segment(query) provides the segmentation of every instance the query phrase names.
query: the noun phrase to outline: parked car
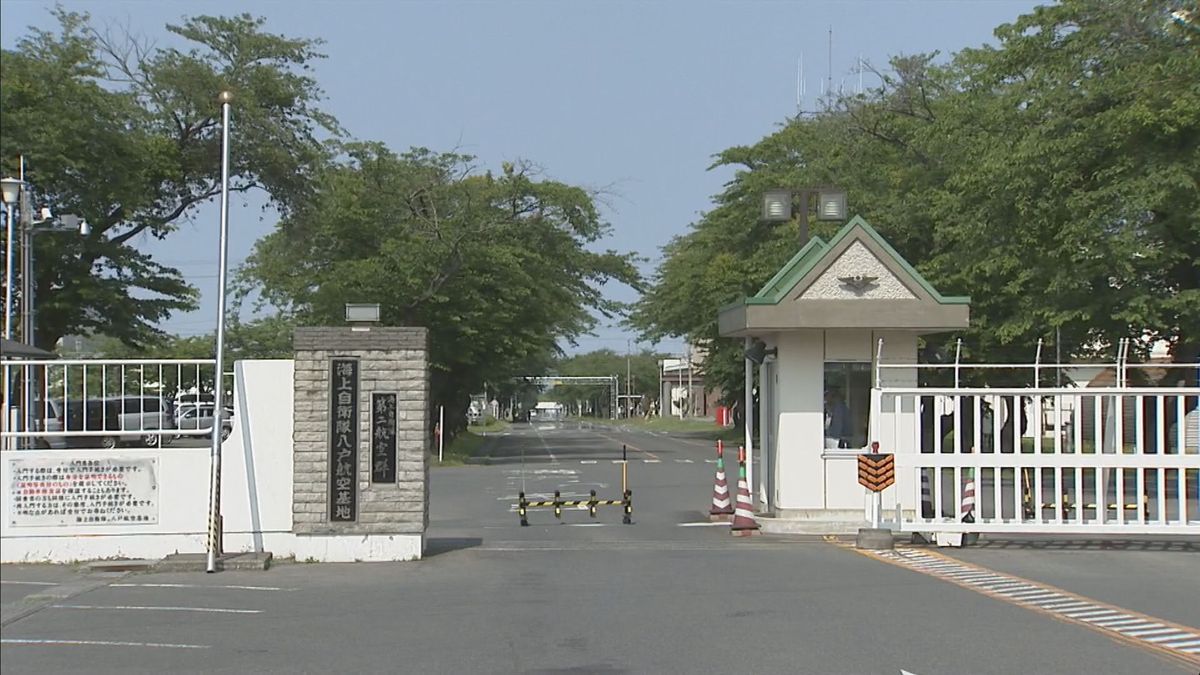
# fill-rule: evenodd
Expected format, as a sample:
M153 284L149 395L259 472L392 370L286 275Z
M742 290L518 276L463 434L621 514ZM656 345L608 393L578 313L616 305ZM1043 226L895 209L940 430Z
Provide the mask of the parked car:
M118 445L121 431L119 406L112 401L73 399L49 399L34 401L34 415L41 418L38 430L47 432L47 436L37 436L33 444L37 448L51 448L55 449L95 447L112 448ZM74 435L68 432L95 431L110 430L112 435Z
M215 415L215 406L201 404L199 405L190 405L182 409L177 422L177 430L211 429L214 423ZM232 426L233 411L226 407L222 421L221 439L223 440L229 436Z
M38 430L50 433L63 431L65 427L65 405L62 399L51 399L49 400L37 400L34 404L34 416L41 419ZM66 437L61 435L49 435L36 438L34 445L39 448L49 448L60 449L68 447Z
M121 411L116 401L104 399L91 399L87 400L69 400L57 402L65 413L62 429L67 432L104 430L112 433L101 435L62 435L62 447L75 448L98 447L108 449L118 447L122 436Z
M159 432L177 429L173 404L167 400L157 396L125 396L106 399L115 403L119 410L118 416L122 433L119 440L123 443L135 443L139 442L147 447L154 447L168 443L175 435Z

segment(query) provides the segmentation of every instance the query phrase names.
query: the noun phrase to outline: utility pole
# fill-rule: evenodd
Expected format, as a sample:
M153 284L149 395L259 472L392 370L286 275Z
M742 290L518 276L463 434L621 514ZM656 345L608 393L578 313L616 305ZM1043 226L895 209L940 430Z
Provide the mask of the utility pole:
M687 347L687 351L686 355L687 359L688 382L687 395L687 416L692 417L693 382L692 373L692 347L689 340Z
M20 177L22 184L19 199L19 221L21 241L21 294L20 298L21 314L21 342L34 347L34 329L32 323L32 303L33 285L31 277L32 263L32 247L33 231L31 198L29 186L25 181L24 157L20 156ZM29 383L27 377L26 382L27 388Z
M626 419L630 418L632 415L632 411L631 362L631 340L627 339L627 365L626 388Z
M663 417L663 407L664 395L664 379L665 363L663 359L658 359L659 374L657 401L657 410L659 419Z
M20 177L22 184L19 200L20 215L19 220L21 239L21 295L20 299L21 315L21 341L30 346L34 346L34 329L32 319L33 295L32 270L33 266L32 255L33 226L31 189L26 181L24 157L20 157ZM22 385L24 401L21 430L33 431L36 418L34 414L35 400L35 369L26 366ZM32 448L35 438L23 439L23 447Z

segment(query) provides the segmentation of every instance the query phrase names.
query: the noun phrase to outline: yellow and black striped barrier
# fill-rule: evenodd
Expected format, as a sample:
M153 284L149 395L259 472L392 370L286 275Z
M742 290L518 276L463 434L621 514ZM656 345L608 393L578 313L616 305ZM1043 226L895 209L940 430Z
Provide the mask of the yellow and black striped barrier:
M521 526L529 526L527 511L531 508L553 508L556 519L562 520L562 507L578 507L587 506L591 518L596 518L598 506L622 506L624 511L623 524L632 524L632 490L626 488L623 493L623 498L619 500L598 500L595 489L590 491L590 498L585 500L563 500L559 490L555 491L553 500L545 500L531 501L527 500L524 492L519 492L518 512Z

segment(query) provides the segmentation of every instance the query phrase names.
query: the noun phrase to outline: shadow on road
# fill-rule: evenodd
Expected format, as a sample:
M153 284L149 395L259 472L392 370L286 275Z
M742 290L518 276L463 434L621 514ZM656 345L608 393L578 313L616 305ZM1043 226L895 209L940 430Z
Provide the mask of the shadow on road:
M1078 550L1179 552L1184 553L1200 553L1200 541L1175 539L1038 539L1014 538L989 538L981 538L972 548L1003 550Z
M425 558L434 557L445 553L477 547L482 545L482 538L474 537L432 537L427 539L423 556Z

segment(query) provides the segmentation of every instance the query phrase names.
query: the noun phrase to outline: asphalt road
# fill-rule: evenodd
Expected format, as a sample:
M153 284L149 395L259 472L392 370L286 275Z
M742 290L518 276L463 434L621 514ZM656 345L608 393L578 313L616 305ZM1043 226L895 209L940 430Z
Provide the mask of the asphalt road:
M490 446L496 464L433 470L429 555L420 562L387 564L283 564L266 573L138 574L63 600L2 628L4 672L165 672L658 673L738 672L757 673L1197 673L1200 667L1156 651L871 557L822 538L731 538L725 528L706 525L713 467L709 443L618 430L591 431L564 424L561 428L519 427ZM1200 555L1194 542L1123 544L987 541L984 546L953 552L959 559L1088 595L1098 600L1191 626L1200 625ZM635 523L622 526L619 507L603 508L593 522L585 511L566 510L560 524L548 509L530 512L531 527L520 527L513 506L517 493L583 495L593 488L605 499L620 491L620 445L626 444ZM6 606L21 594L48 587L12 582L71 583L81 573L69 567L5 567L0 575Z

